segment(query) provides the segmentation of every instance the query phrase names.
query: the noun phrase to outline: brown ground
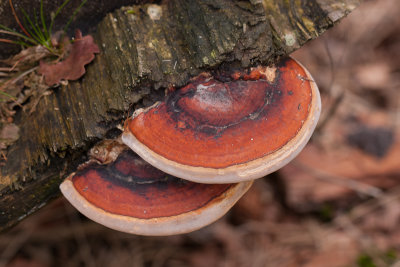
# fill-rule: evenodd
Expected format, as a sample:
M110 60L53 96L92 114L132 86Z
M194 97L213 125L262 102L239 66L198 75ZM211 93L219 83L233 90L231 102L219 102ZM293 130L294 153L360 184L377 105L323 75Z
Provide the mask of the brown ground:
M11 230L0 235L0 266L240 266L360 266L364 267L381 266L400 266L400 157L400 5L398 0L372 0L366 2L339 25L292 55L309 68L321 90L324 106L321 121L311 143L291 164L269 177L258 180L255 185L227 216L210 226L190 234L170 237L141 237L117 232L87 220L62 199L55 201L27 219Z

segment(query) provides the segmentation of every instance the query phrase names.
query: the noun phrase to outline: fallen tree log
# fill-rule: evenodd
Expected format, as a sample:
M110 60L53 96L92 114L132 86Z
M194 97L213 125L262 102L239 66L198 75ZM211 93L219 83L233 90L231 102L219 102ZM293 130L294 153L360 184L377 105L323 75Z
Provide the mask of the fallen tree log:
M50 199L59 195L58 184L87 159L87 151L98 141L118 135L125 118L136 108L150 105L164 96L165 89L171 86L182 86L192 77L205 70L233 67L247 67L261 63L270 64L300 47L306 42L317 37L346 15L358 5L359 0L322 0L282 1L278 0L248 1L172 0L160 5L150 4L124 7L105 17L98 27L94 37L101 51L90 65L84 77L78 81L59 87L51 94L42 98L33 114L18 112L15 122L20 128L20 139L8 149L6 164L1 167L0 186L0 230L6 229L44 205Z

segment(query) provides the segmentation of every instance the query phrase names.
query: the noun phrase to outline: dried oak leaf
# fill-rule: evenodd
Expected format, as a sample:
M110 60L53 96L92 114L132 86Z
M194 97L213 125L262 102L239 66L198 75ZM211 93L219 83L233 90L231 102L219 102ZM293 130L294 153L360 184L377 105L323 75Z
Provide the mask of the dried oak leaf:
M94 53L99 53L100 51L97 45L93 42L93 37L89 35L82 37L81 31L77 30L75 33L75 41L72 46L68 57L64 60L55 64L49 64L42 61L40 63L39 71L38 69L39 74L43 74L45 78L45 83L49 86L53 85L58 84L63 80L76 80L80 78L85 72L84 66L92 61L95 57Z

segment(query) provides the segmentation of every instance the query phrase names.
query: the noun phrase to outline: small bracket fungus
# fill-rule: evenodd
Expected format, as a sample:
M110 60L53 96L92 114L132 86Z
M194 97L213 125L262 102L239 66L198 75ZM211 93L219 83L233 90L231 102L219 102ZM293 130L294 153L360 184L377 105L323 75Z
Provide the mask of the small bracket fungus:
M213 222L225 214L248 189L252 183L246 182L235 184L220 184L212 185L189 182L168 175L149 165L130 150L124 150L115 161L106 165L101 165L96 163L88 164L78 171L70 175L60 186L63 195L82 213L91 219L110 228L124 232L145 235L168 235L184 233L196 230Z
M295 60L287 58L274 67L258 67L245 72L238 71L213 77L209 74L203 74L193 78L189 84L178 90L174 90L169 94L164 102L160 102L147 109L140 109L126 122L122 140L141 157L152 165L169 174L192 181L202 183L233 183L262 177L282 167L295 157L307 143L317 123L320 112L320 96L316 85L308 71Z

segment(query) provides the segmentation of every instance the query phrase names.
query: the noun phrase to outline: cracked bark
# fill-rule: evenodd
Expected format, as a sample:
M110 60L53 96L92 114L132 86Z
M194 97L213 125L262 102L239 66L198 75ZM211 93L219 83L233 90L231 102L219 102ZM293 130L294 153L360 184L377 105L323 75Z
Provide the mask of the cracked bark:
M242 1L222 0L169 0L159 6L149 4L124 7L106 16L98 26L94 38L102 51L87 68L87 72L82 79L56 89L53 94L43 97L34 114L19 113L16 118L21 137L8 151L6 164L1 168L0 185L0 230L10 227L45 204L49 200L59 195L58 185L66 176L87 159L86 153L96 142L116 135L125 118L136 108L150 105L163 97L165 88L174 85L178 87L184 85L189 78L203 71L229 67L247 67L261 63L270 64L298 48L308 41L315 38L359 5L359 0L287 0Z

